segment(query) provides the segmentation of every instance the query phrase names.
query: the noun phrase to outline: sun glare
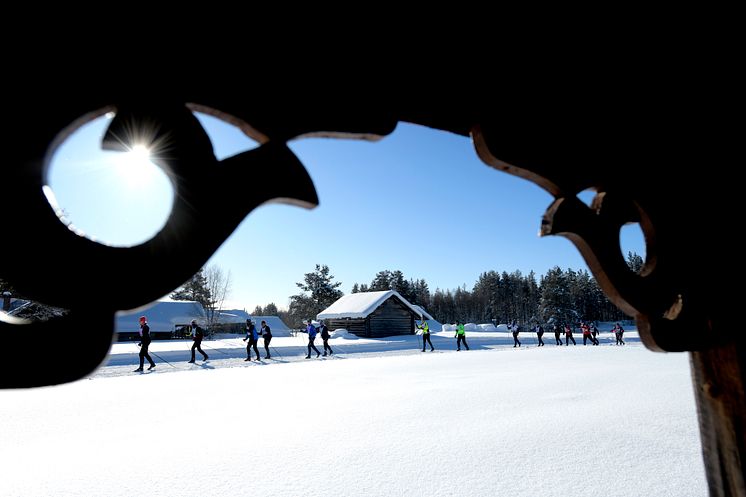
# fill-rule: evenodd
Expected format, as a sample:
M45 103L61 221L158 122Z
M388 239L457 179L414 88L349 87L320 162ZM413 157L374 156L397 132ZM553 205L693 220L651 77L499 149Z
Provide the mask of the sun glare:
M115 166L119 177L128 187L135 187L152 182L160 173L159 167L150 161L150 152L148 148L142 145L135 145L129 151L122 154L117 154L116 162Z

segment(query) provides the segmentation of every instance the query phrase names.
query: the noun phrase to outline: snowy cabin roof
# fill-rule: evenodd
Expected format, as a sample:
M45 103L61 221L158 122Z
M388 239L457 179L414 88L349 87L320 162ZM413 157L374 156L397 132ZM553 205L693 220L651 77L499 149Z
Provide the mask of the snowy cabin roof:
M227 310L222 310L217 313L217 322L222 323L245 323L246 319L253 317L244 310L234 309L229 309Z
M277 316L253 316L252 320L257 328L258 328L261 323L261 321L265 321L272 331L273 335L279 332L286 332L290 331L287 325Z
M317 315L317 319L352 318L365 318L374 311L384 302L388 299L393 296L398 299L414 313L418 316L423 316L427 319L434 319L427 313L421 307L411 304L397 292L393 290L388 291L364 292L350 294L343 296L326 309Z
M203 326L206 318L204 309L200 303L195 301L180 301L164 298L150 304L146 307L134 311L120 312L116 313L115 332L134 332L139 331L138 317L142 315L146 315L151 332L159 332L174 331L176 325L189 324L192 319L197 319Z

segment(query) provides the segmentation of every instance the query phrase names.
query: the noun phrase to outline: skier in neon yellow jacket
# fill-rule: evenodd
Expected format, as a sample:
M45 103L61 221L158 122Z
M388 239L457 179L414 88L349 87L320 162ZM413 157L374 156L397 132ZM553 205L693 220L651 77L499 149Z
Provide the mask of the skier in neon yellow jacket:
M469 351L469 347L466 341L465 334L464 325L457 320L457 329L455 337L457 338L457 351L461 351L461 342L463 342L464 347Z
M426 347L426 343L430 345L431 351L435 351L433 345L431 341L430 334L429 326L426 320L423 318L420 325L417 326L417 328L422 330L423 343L422 346L422 352L425 352Z

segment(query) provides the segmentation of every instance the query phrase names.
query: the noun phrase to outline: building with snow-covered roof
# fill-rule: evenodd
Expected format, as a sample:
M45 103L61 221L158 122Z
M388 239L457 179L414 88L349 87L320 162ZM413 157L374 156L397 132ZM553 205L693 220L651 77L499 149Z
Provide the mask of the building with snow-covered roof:
M282 336L286 337L291 335L291 331L289 327L277 316L253 316L252 320L257 328L258 330L262 321L265 321L268 326L270 327L272 335L276 337Z
M412 305L397 292L393 290L388 291L364 292L349 294L342 297L315 317L325 320L331 332L342 327L359 336L370 337L382 337L386 336L414 334L415 328L414 321L421 319L432 320L433 318L419 306Z
M129 340L136 339L139 335L139 316L146 316L153 338L171 338L177 332L178 328L189 325L192 319L196 319L201 326L205 326L206 316L203 306L198 302L173 300L169 298L164 298L156 301L145 307L135 311L120 312L116 313L115 327L119 340Z
M228 309L226 310L216 311L217 318L216 319L218 323L223 323L227 324L232 323L238 323L245 324L246 320L252 318L250 314L244 310L234 309Z

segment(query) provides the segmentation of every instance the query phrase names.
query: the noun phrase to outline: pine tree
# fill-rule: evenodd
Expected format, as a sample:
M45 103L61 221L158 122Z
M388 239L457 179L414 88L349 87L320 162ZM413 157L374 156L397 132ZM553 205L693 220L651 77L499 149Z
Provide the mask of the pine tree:
M413 297L412 302L425 308L429 308L431 304L431 297L429 289L427 284L424 279L414 281L410 281L410 285L412 289Z
M268 303L263 309L262 315L267 316L274 316L278 315L278 310L277 306L273 303Z
M252 316L260 316L264 315L262 306L261 305L257 305L253 311L252 314Z
M383 291L391 289L391 284L392 276L391 272L387 270L383 270L378 272L375 276L370 285L368 291Z
M358 284L359 283L354 283L353 288L352 286L351 292L352 294L357 293L361 292L360 291Z
M316 264L314 272L304 274L304 281L295 284L303 291L311 295L299 294L290 297L290 313L293 317L295 321L301 321L305 319L314 318L317 314L340 298L344 293L337 289L341 284L341 282L331 282L334 278L331 274L328 266Z
M172 299L177 300L185 300L196 301L203 305L203 309L208 309L211 305L211 296L203 270L201 268L196 274L174 292L171 296Z
M556 266L547 272L541 279L539 314L541 321L545 323L575 323L576 317L568 284L568 278L561 268Z
M626 262L632 271L637 274L640 274L644 265L644 261L642 257L638 254L636 252L628 251L627 260Z

